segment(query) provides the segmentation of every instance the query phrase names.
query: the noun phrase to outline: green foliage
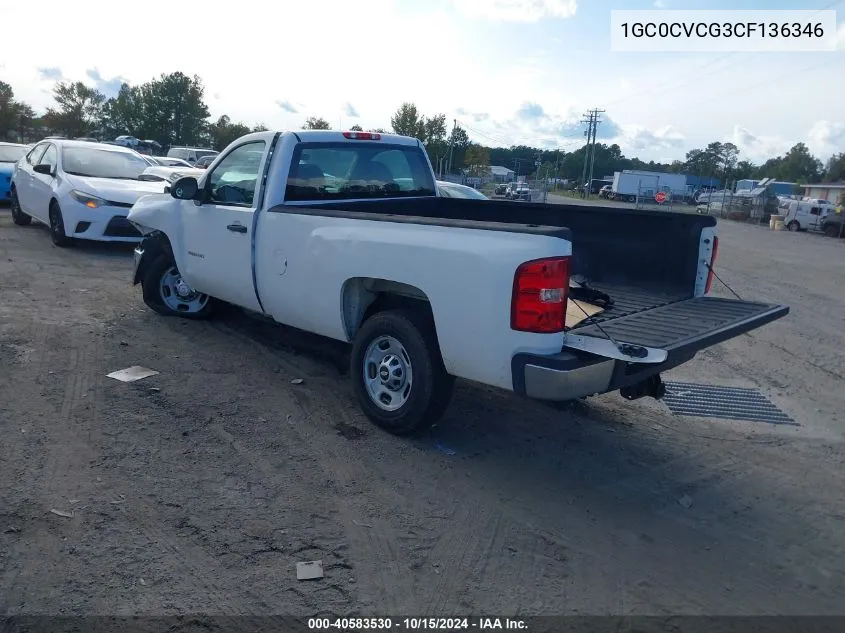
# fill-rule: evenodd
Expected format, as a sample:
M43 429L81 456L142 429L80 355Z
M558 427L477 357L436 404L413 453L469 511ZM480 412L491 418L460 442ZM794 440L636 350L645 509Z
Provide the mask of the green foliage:
M81 82L60 82L54 86L53 95L59 108L49 108L44 116L44 121L47 127L70 138L89 136L95 133L102 116L102 110L105 99L103 94Z
M7 83L0 81L0 141L9 142L26 141L38 134L43 126L37 118L32 108L26 103L15 100L13 88Z
M217 151L221 151L232 142L241 137L253 131L246 125L242 123L233 123L227 115L223 115L214 123L209 125L208 134L210 142L210 146Z
M308 117L304 125L303 124L303 129L314 130L327 130L331 129L331 127L327 120L320 117Z
M36 141L48 133L58 133L69 137L94 136L106 139L125 134L156 141L162 145L210 145L219 150L244 134L268 129L261 123L251 128L243 122L233 122L227 114L210 123L201 78L174 71L137 86L122 85L116 97L107 100L102 94L80 82L60 82L54 88L55 106L39 117L28 104L15 100L12 86L0 80L0 140ZM734 144L715 141L705 147L688 150L684 160L665 164L625 157L618 145L595 144L594 176L602 177L624 169L663 171L718 178L723 181L769 177L802 183L845 180L845 153L836 154L824 165L800 142L783 155L771 158L759 166L740 158L740 151ZM518 175L540 174L545 176L580 180L586 151L583 146L574 151L542 150L525 145L506 147L488 147L471 143L465 130L457 126L448 131L445 113L425 117L412 102L404 102L391 117L391 127L395 133L418 138L424 143L432 163L451 155L453 170L501 165L515 170ZM326 119L309 116L303 127L307 129L332 129ZM371 132L386 133L383 128L374 128ZM535 167L538 155L542 164L539 170ZM362 131L357 124L350 129Z
M845 153L840 153L831 157L828 161L826 166L825 181L828 182L840 182L845 181Z

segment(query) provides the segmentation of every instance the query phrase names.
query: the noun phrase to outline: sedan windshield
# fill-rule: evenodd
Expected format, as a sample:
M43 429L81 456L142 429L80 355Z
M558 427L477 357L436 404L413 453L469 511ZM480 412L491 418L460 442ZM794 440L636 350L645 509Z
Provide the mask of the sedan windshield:
M12 163L16 162L21 158L22 158L28 149L26 146L6 146L0 145L0 162L5 163Z
M67 173L73 175L104 178L137 180L148 165L146 161L138 155L116 151L85 147L65 147L62 151L63 170Z

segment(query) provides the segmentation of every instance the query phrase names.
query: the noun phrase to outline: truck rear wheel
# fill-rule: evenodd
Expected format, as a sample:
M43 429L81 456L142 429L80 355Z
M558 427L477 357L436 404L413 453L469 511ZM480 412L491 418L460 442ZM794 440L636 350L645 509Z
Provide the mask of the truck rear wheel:
M447 374L441 358L433 326L428 319L411 310L390 310L374 314L362 325L355 338L352 351L350 373L353 379L356 396L364 413L373 423L391 433L400 436L412 435L428 428L442 416L449 404L454 389L454 377Z
M209 296L195 291L185 283L174 261L169 253L162 253L147 267L142 280L143 299L146 305L161 315L197 319L207 318L212 311L213 301Z

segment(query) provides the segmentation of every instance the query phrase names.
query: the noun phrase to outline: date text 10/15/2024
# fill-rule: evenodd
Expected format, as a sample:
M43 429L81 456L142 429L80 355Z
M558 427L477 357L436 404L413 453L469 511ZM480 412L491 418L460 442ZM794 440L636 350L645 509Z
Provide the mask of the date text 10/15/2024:
M315 631L393 631L401 632L410 631L453 631L476 630L515 630L528 631L526 620L516 618L486 617L464 618L440 618L407 617L403 618L308 618L308 629Z

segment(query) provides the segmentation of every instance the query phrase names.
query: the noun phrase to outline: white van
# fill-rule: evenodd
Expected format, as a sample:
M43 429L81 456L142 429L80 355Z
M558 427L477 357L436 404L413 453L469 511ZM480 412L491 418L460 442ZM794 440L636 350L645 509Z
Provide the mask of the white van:
M822 221L834 208L828 204L821 204L817 201L810 202L806 201L797 201L793 200L788 203L787 210L784 219L785 226L791 231L821 230L821 225Z
M216 156L219 152L209 149L186 147L171 147L167 154L167 158L178 158L186 161L191 165L195 164L199 158L206 156Z

